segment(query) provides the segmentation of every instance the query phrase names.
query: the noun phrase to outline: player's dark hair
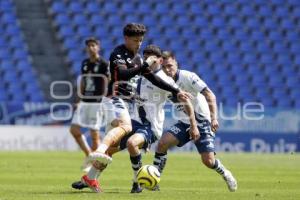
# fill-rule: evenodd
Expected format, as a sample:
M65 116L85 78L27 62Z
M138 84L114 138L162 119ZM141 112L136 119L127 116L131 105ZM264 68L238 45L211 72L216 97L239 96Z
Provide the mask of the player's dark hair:
M162 52L160 48L157 46L152 44L147 46L146 47L143 51L144 56L145 54L154 55L158 57L162 57Z
M146 27L142 24L134 23L130 23L126 25L123 30L123 35L126 36L132 37L137 36L144 36L147 31Z
M176 59L175 54L173 52L169 51L163 51L162 54L163 59L168 59L169 58Z
M98 40L94 37L90 37L85 40L85 44L87 45L91 42L96 43L98 45L100 45L100 41Z

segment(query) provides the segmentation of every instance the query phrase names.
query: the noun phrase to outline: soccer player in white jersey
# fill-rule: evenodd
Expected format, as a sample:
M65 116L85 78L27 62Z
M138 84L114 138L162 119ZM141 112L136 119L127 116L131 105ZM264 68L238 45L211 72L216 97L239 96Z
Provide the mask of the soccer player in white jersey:
M141 76L138 80L135 96L135 111L132 116L132 123L133 129L132 134L125 136L120 143L120 150L121 150L127 147L129 153L133 171L133 183L131 193L140 193L142 190L137 181L137 173L142 165L142 158L140 149L144 149L147 150L151 144L161 137L163 129L164 116L165 114L163 107L169 96L173 96L170 92L161 89L155 86L148 80L144 77ZM143 50L144 60L151 56L155 58L156 62L150 66L152 72L173 86L177 87L173 79L169 77L161 70L162 58L162 54L160 48L154 45L149 45ZM185 105L186 116L185 116L191 125L190 133L191 133L195 139L199 134L197 127L193 108L189 99L181 99ZM177 99L176 96L173 98Z
M237 190L237 182L230 171L224 167L220 160L215 158L215 148L214 144L215 134L218 128L216 98L212 91L208 87L205 82L198 77L195 73L184 70L179 70L176 59L173 53L166 50L163 54L163 69L168 76L172 77L180 88L191 93L194 97L191 101L194 107L196 120L200 134L200 138L194 142L197 149L202 158L202 162L209 168L214 170L224 178L229 190L233 192ZM168 149L174 146L181 147L191 140L188 132L186 131L191 127L183 111L182 107L179 103L176 107L178 114L178 122L169 128L162 136L158 143L153 164L162 172L166 163Z

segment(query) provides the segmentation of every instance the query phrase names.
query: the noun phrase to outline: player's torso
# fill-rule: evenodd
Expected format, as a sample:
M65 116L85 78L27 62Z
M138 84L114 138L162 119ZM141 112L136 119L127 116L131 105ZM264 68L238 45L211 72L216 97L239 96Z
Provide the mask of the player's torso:
M82 63L81 70L82 74L83 88L83 96L82 101L87 102L96 102L100 100L103 95L106 95L106 93L108 85L108 76L109 78L108 63L104 60L102 59L95 62L90 62L89 59L85 59Z
M162 131L164 119L164 110L163 108L165 103L168 98L169 92L163 90L153 85L150 81L143 77L139 77L135 94L135 113L133 119L142 123L151 123L151 128L158 138L162 135ZM161 70L156 73L159 77L164 78L168 78Z
M128 69L132 67L131 61L134 57L135 55L124 46L126 45L121 45L117 47L116 47L112 53L111 55L114 55L114 58L110 58L110 66L111 80L110 84L109 95L118 96L124 100L129 99L132 97L133 93L133 88L134 84L130 77L126 80L119 80L117 72L117 65L120 64L124 65Z
M179 70L178 76L176 82L177 85L183 90L190 93L193 97L193 99L190 99L195 111L196 119L201 120L205 119L210 121L210 113L208 104L204 96L198 91L194 88L193 87L193 83L191 79L191 75L192 74L187 71L181 70ZM184 107L179 105L175 107L178 112L179 118L182 118L181 122L182 121L188 123L189 123L189 121L184 112Z

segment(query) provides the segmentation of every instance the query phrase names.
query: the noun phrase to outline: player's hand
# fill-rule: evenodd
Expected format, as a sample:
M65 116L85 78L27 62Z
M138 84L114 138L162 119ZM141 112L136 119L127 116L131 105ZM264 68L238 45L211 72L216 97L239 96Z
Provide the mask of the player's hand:
M218 120L216 119L212 119L211 124L211 129L214 133L215 132L218 130L219 126Z
M195 141L199 139L200 138L200 134L197 126L191 126L189 130L190 138L191 140Z
M157 57L155 56L149 56L146 60L145 62L149 65L147 66L150 66L157 62Z
M131 61L132 65L135 67L139 67L143 65L143 60L140 54L136 54L135 56Z
M179 93L178 91L177 98L178 100L184 102L188 99L193 99L193 96L189 93L184 91L180 91Z

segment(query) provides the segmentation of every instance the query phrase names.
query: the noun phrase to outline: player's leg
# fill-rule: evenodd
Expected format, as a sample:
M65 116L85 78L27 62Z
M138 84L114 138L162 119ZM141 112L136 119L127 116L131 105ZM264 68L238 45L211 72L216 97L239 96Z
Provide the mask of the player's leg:
M90 185L94 185L93 187L95 188L95 192L98 192L103 191L100 188L99 182L96 179L100 176L101 172L108 166L100 163L101 166L97 166L95 168L92 164L92 167L88 170L86 175L81 178L82 180L72 183L72 188L80 190L84 188L90 187L85 183L88 182L89 182ZM119 146L115 146L108 148L106 153L111 157L112 157L112 155L126 148L125 147L121 149L120 150ZM99 165L99 162L97 162L98 164Z
M102 162L106 164L112 161L109 159L109 157L105 155L105 153L109 147L114 146L120 142L121 138L122 138L132 130L132 128L130 116L127 107L126 107L124 102L120 99L116 98L114 100L106 98L104 98L103 101L103 107L102 111L104 114L109 131L107 131L105 137L104 137L102 142L99 146L97 150L91 154L90 153L90 158L93 160L97 159Z
M90 152L91 152L95 151L98 147L100 143L100 134L99 130L91 129L90 128L91 144L91 148ZM82 167L81 167L83 172L88 172L91 166L91 163L88 157L87 156L84 160Z
M72 124L70 128L70 131L77 144L79 145L80 149L84 152L85 156L88 156L89 155L91 151L90 148L87 143L84 137L84 136L81 131L81 127L80 126L76 124Z
M143 135L141 134L134 134L128 139L127 144L127 149L130 155L130 159L132 167L133 173L133 183L131 191L131 193L138 193L142 192L142 188L139 185L137 181L137 174L138 170L142 167L142 156L140 150L140 148L142 148L145 142L145 139Z
M215 158L215 149L214 142L215 136L213 132L211 131L209 122L204 120L202 124L201 128L199 128L199 132L201 133L200 139L195 142L195 145L198 151L201 155L201 158L204 165L211 169L212 169L222 176L226 183L230 191L235 191L237 188L237 183L235 179L229 170L224 167L220 160Z
M154 158L153 165L162 173L164 168L166 164L167 158L167 151L172 147L178 145L179 141L178 140L172 133L168 132L164 133L158 142Z
M154 166L158 168L158 170L162 173L167 161L167 153L168 149L174 146L176 146L180 147L184 145L188 142L189 142L189 136L187 132L186 131L189 126L190 125L179 122L171 126L167 132L163 134L158 143L158 145L155 154L154 163L153 161Z

